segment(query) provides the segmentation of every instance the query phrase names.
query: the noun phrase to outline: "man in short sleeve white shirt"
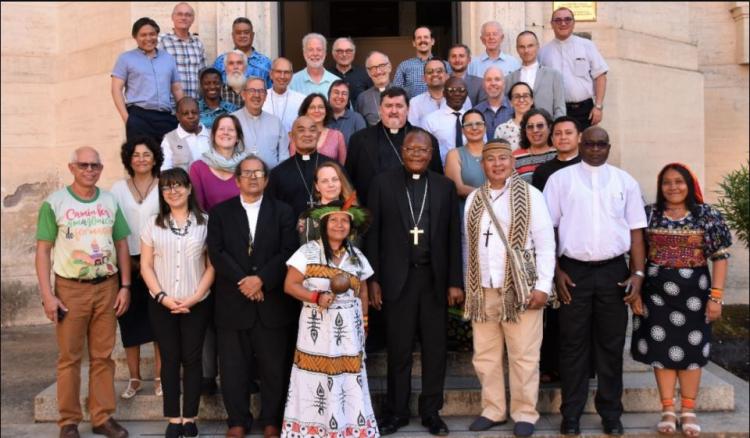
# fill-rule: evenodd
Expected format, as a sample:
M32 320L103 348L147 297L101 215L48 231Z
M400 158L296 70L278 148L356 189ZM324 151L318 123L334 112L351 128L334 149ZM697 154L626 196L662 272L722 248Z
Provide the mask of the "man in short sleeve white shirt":
M583 132L580 151L582 162L553 173L545 186L544 194L553 224L557 229L557 244L558 265L555 272L557 291L563 304L559 311L560 347L560 371L562 395L561 412L563 416L561 435L580 434L579 420L587 400L590 354L594 354L598 386L595 404L606 434L622 434L622 359L628 315L627 303L636 315L641 313L640 291L644 275L645 248L642 231L647 224L640 188L632 176L620 169L606 164L611 146L607 132L599 127L591 127ZM630 252L630 267L626 264L625 255Z
M539 52L539 62L542 66L552 68L562 73L565 91L566 113L577 120L582 130L590 126L600 123L602 119L604 97L605 97L608 66L592 41L573 35L575 21L572 11L564 7L560 7L552 14L551 24L556 38L544 45Z

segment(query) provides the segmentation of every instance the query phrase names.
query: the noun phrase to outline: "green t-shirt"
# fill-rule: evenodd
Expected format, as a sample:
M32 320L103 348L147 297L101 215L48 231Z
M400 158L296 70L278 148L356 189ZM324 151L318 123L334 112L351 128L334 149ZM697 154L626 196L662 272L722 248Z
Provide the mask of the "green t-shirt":
M130 234L130 230L114 196L108 192L97 189L95 197L90 200L84 200L76 196L68 186L51 194L42 205L39 212L36 236L38 240L54 242L53 270L59 276L72 279L90 279L115 274L117 270L117 257L114 242L124 239Z

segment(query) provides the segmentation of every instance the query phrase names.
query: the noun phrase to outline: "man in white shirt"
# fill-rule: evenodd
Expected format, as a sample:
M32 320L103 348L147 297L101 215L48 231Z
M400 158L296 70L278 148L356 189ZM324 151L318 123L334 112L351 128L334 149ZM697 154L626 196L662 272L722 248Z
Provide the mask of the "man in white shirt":
M289 88L306 96L313 93L318 93L326 95L330 86L338 77L323 67L326 58L327 42L324 36L318 33L309 33L302 39L303 55L307 66L293 75Z
M480 39L485 48L485 52L474 58L468 68L468 74L483 78L485 70L491 66L502 69L504 76L518 69L520 66L518 59L506 53L502 53L501 47L504 37L503 29L499 22L495 21L489 21L482 24L480 31Z
M288 88L293 74L293 67L291 61L286 58L280 57L273 61L271 69L270 76L273 82L273 86L267 90L267 97L263 105L262 110L277 117L281 120L285 133L290 133L293 122L297 118L299 107L306 96Z
M355 104L355 110L364 117L369 127L373 126L380 121L380 107L381 93L390 86L390 75L392 70L392 66L387 55L377 51L373 51L369 55L366 60L365 64L368 74L374 85L360 94L357 98Z
M560 72L550 67L541 66L538 61L537 56L539 49L539 44L536 34L531 31L523 31L517 36L516 47L522 62L521 68L510 74L505 80L506 94L516 82L524 82L532 87L534 95L534 106L548 111L555 119L566 115L565 94L562 76Z
M467 198L464 214L464 251L466 271L466 295L465 316L472 320L474 347L473 363L482 385L482 413L470 426L470 431L483 431L507 421L503 359L504 344L508 345L508 361L510 368L511 416L515 422L514 436L527 437L533 434L539 415L536 409L538 396L540 347L542 340L543 315L542 310L551 292L555 261L555 244L553 228L542 193L513 174L515 163L510 144L506 140L498 139L486 144L482 154L482 167L489 183L472 192ZM515 287L508 265L507 251L501 231L512 248L522 248L535 254L537 277L532 291L526 297ZM498 229L494 218L502 229Z
M164 159L160 171L178 167L188 170L193 161L200 159L201 155L209 150L211 139L209 130L200 123L200 114L197 101L191 97L185 96L177 103L176 114L179 123L176 129L165 134L161 146Z
M600 127L591 127L583 132L579 151L582 161L553 173L547 182L544 193L553 224L557 229L559 259L555 274L557 292L563 304L559 311L560 349L560 371L562 395L561 411L563 418L560 432L564 435L580 434L579 420L587 399L590 356L594 355L598 386L595 404L606 434L623 435L623 428L620 420L623 410L621 399L623 391L622 371L623 352L628 315L627 303L636 315L642 311L640 292L644 275L645 249L643 231L647 224L640 188L632 176L620 169L606 164L611 146L607 132ZM630 252L630 268L625 261L626 252Z
M439 109L429 114L422 119L422 127L437 138L439 145L441 162L445 163L445 161L448 151L456 147L462 146L467 141L463 134L462 125L462 118L464 113L471 108L471 104L468 98L468 91L465 83L463 79L456 77L450 77L445 84L445 105Z
M423 119L426 115L443 107L445 103L444 88L446 81L449 77L447 71L447 65L442 59L436 58L432 58L425 63L424 68L424 81L427 86L427 91L412 97L409 101L409 107L408 120L411 125L421 127Z
M572 10L562 6L553 12L551 23L556 38L544 45L539 52L539 63L543 66L551 67L561 72L565 89L566 110L568 115L576 119L582 129L601 123L603 111L603 104L606 88L608 66L592 41L573 35L575 21Z
M262 110L266 97L265 83L262 78L249 77L242 94L246 106L231 114L238 118L242 128L243 142L246 152L260 157L271 169L289 157L288 143L290 139L279 118Z

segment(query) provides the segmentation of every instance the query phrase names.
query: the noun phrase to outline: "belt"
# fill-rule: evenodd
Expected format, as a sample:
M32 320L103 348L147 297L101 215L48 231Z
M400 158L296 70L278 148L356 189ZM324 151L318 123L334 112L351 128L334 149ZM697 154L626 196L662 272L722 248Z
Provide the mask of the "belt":
M423 268L428 267L431 265L428 261L428 263L409 263L409 266L413 268Z
M593 102L593 101L592 97L583 101L577 102L566 102L566 107L574 108L578 108L584 105L584 104L588 104L589 102Z
M560 257L575 264L592 267L596 267L605 265L619 261L624 259L624 254L608 259L604 260L592 261L583 261L571 258L564 255Z
M111 278L115 276L115 274L110 274L112 275L98 277L91 279L81 279L67 278L59 276L58 277L69 281L88 284L99 284L110 279Z

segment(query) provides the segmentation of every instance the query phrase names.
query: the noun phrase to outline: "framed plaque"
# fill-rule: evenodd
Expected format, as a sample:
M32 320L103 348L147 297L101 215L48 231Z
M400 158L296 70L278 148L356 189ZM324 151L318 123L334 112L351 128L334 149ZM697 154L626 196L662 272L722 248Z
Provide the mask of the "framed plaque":
M597 11L596 2L576 2L554 1L553 4L553 11L561 7L566 7L572 10L576 21L583 22L595 22L597 19Z

